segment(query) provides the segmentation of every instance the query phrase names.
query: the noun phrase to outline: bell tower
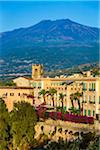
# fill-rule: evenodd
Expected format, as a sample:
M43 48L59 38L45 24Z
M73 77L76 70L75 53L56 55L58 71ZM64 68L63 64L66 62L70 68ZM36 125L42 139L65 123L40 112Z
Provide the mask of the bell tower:
M34 64L33 66L32 64L32 78L34 79L35 78L39 78L43 77L43 71L44 73L43 69L43 65L38 64Z

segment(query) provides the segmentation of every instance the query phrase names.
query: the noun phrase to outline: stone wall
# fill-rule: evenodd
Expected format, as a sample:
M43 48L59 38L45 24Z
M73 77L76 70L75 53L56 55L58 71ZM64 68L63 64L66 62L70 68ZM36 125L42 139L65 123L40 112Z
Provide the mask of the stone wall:
M95 124L91 125L87 124L81 124L69 122L66 121L66 122L59 120L55 121L51 119L49 119L43 122L38 122L36 126L35 127L36 135L35 133L35 138L38 139L40 138L38 137L42 134L48 135L47 136L48 138L54 141L58 141L59 137L63 138L63 140L74 140L76 137L75 138L74 133L79 132L79 134L82 132L86 133L87 132L96 132L98 133L100 131L99 128L95 128ZM41 130L41 126L43 126L43 130ZM61 132L58 130L62 129L62 131ZM55 129L56 127L56 131L55 133ZM67 132L67 133L64 132L68 131ZM54 132L54 136L53 134Z

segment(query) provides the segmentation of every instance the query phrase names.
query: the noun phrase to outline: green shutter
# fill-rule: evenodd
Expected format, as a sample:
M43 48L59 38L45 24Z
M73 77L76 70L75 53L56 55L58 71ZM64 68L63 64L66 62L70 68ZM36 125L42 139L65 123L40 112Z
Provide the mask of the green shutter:
M86 117L86 112L87 112L84 108L84 114Z
M91 116L91 112L92 111L88 110L88 116Z
M95 111L93 109L93 116L95 116Z
M94 82L94 89L95 91L95 86L96 84Z
M66 112L66 106L64 106L64 112Z

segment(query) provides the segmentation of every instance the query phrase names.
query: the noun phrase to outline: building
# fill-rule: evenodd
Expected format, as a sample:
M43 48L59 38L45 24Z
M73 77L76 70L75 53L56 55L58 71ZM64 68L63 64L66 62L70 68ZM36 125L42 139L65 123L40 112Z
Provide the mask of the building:
M22 101L29 102L32 106L34 102L33 89L34 88L28 87L6 87L8 86L4 87L1 86L0 89L0 98L2 98L5 102L9 111L11 111L13 108L14 103Z
M36 78L40 78L43 77L44 70L43 69L43 65L38 64L34 64L33 66L32 64L32 79Z
M34 95L36 100L35 100L36 102L39 97L39 95L38 94L41 89L50 90L48 89L53 88L57 90L57 94L55 96L55 106L61 106L61 103L59 99L59 93L62 93L66 95L64 99L64 107L65 105L67 112L71 106L71 102L70 95L73 93L79 92L82 93L82 97L80 99L81 106L83 110L82 111L83 115L92 116L97 117L95 116L100 114L100 78L95 78L93 77L89 78L85 77L83 78L47 78L35 79L34 82ZM48 105L52 105L52 102L50 97L47 97L47 103ZM62 85L63 82L68 82L72 81L74 81L68 84ZM41 102L43 102L43 100L41 97ZM78 103L74 104L77 105L77 104Z
M16 87L31 87L32 85L33 79L32 78L28 78L28 77L23 76L21 77L16 78L12 81L18 86Z
M46 77L48 78L43 77L43 66L39 65L33 65L32 68L32 78L23 77L19 77L13 80L16 84L16 86L17 86L15 91L18 91L17 94L21 91L23 94L22 89L26 90L25 87L31 92L31 89L33 93L34 91L34 103L36 106L44 102L43 97L42 95L39 95L39 92L43 89L45 89L47 91L52 88L56 89L57 91L57 92L54 96L54 107L61 107L62 105L61 100L59 100L59 93L63 93L65 95L63 100L64 106L64 110L69 112L69 110L72 106L71 98L71 94L73 94L77 92L82 93L82 95L83 96L79 97L81 108L81 114L84 115L88 116L92 116L96 118L100 113L100 77L95 77L91 76L90 72L87 72L87 76L80 76L76 75L65 78L65 77L60 78L58 77L52 78ZM46 98L46 104L51 107L52 105L53 107L53 103L50 95L47 95ZM75 108L78 108L78 104L77 101L74 101L74 104ZM17 100L14 97L13 96L13 101ZM10 89L9 91L9 95L11 93ZM19 98L20 101L23 98ZM19 88L19 92L17 89L17 88ZM10 102L10 98L9 96L9 100ZM4 89L1 90L4 91ZM30 93L25 93L28 94ZM6 89L5 91L7 91ZM66 84L63 84L64 83ZM12 90L13 92L13 89Z

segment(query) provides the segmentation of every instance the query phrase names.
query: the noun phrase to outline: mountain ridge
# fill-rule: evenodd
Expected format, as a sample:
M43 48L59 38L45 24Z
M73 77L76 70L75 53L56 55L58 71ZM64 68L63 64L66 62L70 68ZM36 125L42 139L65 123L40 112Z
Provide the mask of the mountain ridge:
M60 19L62 20L57 20L53 21L49 20L44 20L30 27L26 28L22 28L12 31L4 33L2 35L0 38L0 60L3 60L3 63L0 64L0 74L5 74L5 72L16 73L18 73L23 72L28 73L31 65L37 63L43 64L46 68L47 70L51 70L62 69L82 64L89 63L98 62L99 60L99 33L100 29L98 28L90 27L82 25L72 21L69 19Z
M41 21L38 23L32 26L26 28L22 28L16 29L15 30L1 33L1 37L0 38L2 41L2 42L9 41L9 42L13 39L17 40L19 39L24 41L24 40L28 42L28 41L37 43L38 42L51 42L59 41L63 42L70 41L85 42L91 42L91 39L93 42L97 42L99 39L99 28L91 27L80 24L70 20L71 19L62 19L60 20L53 20L55 21L49 20L45 20Z
M36 25L42 22L48 21L52 22L55 21L64 20L68 20L74 23L76 23L80 25L83 25L82 23L77 23L76 21L72 21L72 20L68 18L66 19L55 19L57 20L45 19L40 21L32 25L25 27L20 27L6 31L0 32L0 34L14 31L16 30L29 28L34 26L35 25ZM85 25L84 23L84 26L88 27L97 28L100 30L100 28L98 27L93 26L89 25Z

